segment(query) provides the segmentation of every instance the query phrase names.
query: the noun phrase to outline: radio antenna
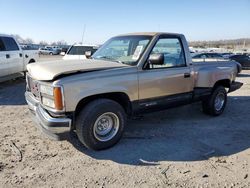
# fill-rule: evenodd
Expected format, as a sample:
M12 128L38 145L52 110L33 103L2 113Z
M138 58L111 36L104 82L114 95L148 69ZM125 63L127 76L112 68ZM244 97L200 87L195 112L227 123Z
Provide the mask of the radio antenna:
M82 36L82 40L81 41L83 45L83 43L84 37L86 28L86 24L84 24Z

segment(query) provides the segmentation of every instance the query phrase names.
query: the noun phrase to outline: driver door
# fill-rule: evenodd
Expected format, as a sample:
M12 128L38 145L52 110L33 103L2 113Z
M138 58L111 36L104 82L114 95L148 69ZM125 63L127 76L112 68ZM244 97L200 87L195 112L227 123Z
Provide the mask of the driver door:
M166 108L176 104L180 104L187 103L191 100L193 87L193 74L190 68L186 64L183 47L179 38L169 38L161 37L157 42L153 49L151 53L162 53L164 56L164 65L156 65L148 64L147 68L138 72L139 78L139 108L146 111L151 109Z

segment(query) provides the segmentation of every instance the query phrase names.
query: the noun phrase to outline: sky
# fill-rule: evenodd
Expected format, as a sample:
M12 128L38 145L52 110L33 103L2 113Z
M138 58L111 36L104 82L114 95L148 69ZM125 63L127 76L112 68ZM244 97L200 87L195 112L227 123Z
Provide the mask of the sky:
M91 44L100 44L115 35L133 32L152 31L183 33L189 41L206 40L234 39L239 38L250 38L250 0L152 0L86 0L40 0L0 0L0 33L11 34L18 34L24 38L31 38L36 42L45 41L50 42L63 40L70 44L82 41L82 37L84 32L83 42Z

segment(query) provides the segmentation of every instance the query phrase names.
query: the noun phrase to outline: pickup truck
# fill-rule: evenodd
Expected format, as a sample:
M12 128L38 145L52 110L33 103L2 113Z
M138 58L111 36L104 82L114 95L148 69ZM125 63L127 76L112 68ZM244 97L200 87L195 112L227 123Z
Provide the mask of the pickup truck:
M21 73L26 71L26 66L27 64L36 62L38 59L38 51L34 50L22 50L22 49L14 37L7 35L0 34L0 80L2 81L7 79L10 77L20 75L19 73Z
M185 37L181 34L167 33L133 33L114 37L109 40L92 55L91 59L79 60L69 60L49 62L28 65L26 100L29 108L32 113L37 125L49 136L59 140L65 138L69 132L75 131L80 141L88 148L98 150L109 148L118 142L122 136L127 118L143 113L148 112L155 111L192 103L193 102L202 101L203 112L212 116L217 116L223 113L227 102L227 93L240 88L243 84L235 81L237 70L237 65L232 61L208 63L197 63L193 64Z

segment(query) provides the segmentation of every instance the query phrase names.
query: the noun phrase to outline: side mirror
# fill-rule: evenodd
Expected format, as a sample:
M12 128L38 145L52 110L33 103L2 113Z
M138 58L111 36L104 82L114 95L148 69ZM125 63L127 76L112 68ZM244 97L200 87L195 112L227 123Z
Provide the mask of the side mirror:
M164 55L161 53L157 53L159 54L152 54L150 55L148 60L150 64L155 65L163 65L164 63Z
M85 55L88 60L90 58L92 54L91 51L87 51L86 50Z

